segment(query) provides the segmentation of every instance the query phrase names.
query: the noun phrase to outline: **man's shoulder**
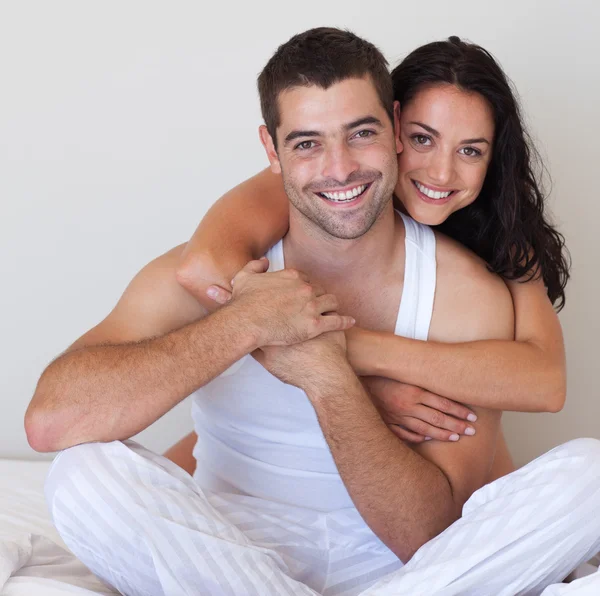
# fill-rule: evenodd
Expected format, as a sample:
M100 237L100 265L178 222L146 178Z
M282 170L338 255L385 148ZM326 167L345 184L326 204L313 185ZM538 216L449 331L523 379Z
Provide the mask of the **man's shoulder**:
M177 283L175 272L184 245L182 245L156 258L140 270L130 283L116 305L107 317L77 340L68 350L72 350L92 345L124 343L139 341L164 334L181 327L203 316L205 312L192 296Z
M439 232L435 232L436 238L437 279L431 339L456 342L490 338L512 339L514 334L514 311L510 292L501 277L491 272L484 260L461 244Z

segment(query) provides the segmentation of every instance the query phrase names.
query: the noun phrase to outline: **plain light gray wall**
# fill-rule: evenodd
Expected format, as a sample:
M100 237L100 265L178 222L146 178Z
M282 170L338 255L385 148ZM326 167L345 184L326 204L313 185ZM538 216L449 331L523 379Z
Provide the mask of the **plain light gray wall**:
M22 416L44 365L108 313L133 275L150 259L188 238L199 219L220 194L267 164L256 135L260 119L254 78L277 46L302 29L323 25L347 27L378 44L393 64L419 44L457 34L485 46L498 58L518 88L528 123L554 179L551 205L571 250L574 265L566 309L561 315L569 358L569 396L567 408L559 415L506 415L507 435L518 462L522 462L563 441L583 435L600 437L597 422L600 412L596 376L599 331L596 221L600 216L598 193L598 99L600 92L600 9L592 0L569 2L565 0L484 2L471 0L408 2L342 0L294 3L260 1L225 3L129 1L86 2L58 0L51 2L0 2L0 249L2 289L0 296L0 386L2 401L0 424L0 457L33 457L22 430ZM141 435L142 442L161 451L190 429L188 404L183 404Z

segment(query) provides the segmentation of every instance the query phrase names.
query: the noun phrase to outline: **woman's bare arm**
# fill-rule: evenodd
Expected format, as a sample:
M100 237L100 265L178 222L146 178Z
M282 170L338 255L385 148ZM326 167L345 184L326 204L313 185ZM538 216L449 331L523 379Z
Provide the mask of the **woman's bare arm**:
M177 278L180 284L200 301L203 306L212 310L217 306L207 295L206 290L212 284L230 290L230 280L249 260L263 256L269 248L286 234L288 226L289 207L281 176L267 169L238 185L220 198L205 215L183 253L177 272Z
M391 334L372 332L355 328L348 332L350 358L358 373L365 376L382 376L422 388L432 393L460 402L496 409L535 412L557 412L563 407L566 393L566 370L563 337L558 317L553 309L541 280L524 282L506 282L512 295L515 312L515 341L493 340L450 344L416 341ZM213 309L218 305L205 294L210 285L230 290L230 278L249 261L264 254L287 230L289 207L280 176L267 169L239 185L224 195L207 213L184 252L178 271L178 281L207 308ZM218 301L222 303L228 298L228 291L220 291Z
M350 360L359 374L388 377L415 386L456 401L495 409L530 412L556 412L563 408L566 392L566 370L563 338L559 320L548 298L542 280L507 283L512 295L515 312L515 341L491 340L451 344L416 341L391 334L354 329L348 331Z

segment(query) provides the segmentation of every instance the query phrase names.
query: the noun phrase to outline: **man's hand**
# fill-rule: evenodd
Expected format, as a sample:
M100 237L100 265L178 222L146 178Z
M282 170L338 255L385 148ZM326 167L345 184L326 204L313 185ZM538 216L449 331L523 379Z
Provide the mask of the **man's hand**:
M227 308L243 309L245 321L252 326L257 339L257 346L289 345L308 340L330 331L342 331L354 325L354 318L337 315L338 301L334 295L328 294L316 284L311 284L305 274L293 269L286 269L275 272L266 272L268 268L268 260L264 258L256 261L251 261L232 279L233 291L232 298Z
M463 405L417 387L382 377L361 377L363 384L371 396L374 404L389 427L399 438L407 442L420 443L430 438L445 441L458 441L461 434L471 435L475 434L475 428L465 420L474 422L477 418L473 412Z
M271 346L262 348L253 353L254 357L270 372L284 382L303 389L310 396L334 385L345 375L354 374L346 358L346 348L344 332L339 331L325 333L311 340L287 346Z

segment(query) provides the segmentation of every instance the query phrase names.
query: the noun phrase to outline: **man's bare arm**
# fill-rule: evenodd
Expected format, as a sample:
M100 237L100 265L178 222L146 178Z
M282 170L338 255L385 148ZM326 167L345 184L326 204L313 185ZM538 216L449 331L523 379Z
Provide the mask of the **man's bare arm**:
M37 451L55 451L83 442L125 439L144 429L196 389L224 370L253 347L254 341L246 326L238 327L236 316L230 317L222 311L205 320L203 307L179 289L173 272L180 255L176 249L152 262L135 277L117 305L107 318L79 339L62 355L49 365L42 375L26 415L26 429L30 443Z
M357 508L367 523L383 542L405 562L426 542L441 532L461 515L462 507L471 494L486 482L494 458L501 413L481 408L472 408L478 417L476 435L463 437L457 442L429 441L412 449L393 434L381 418L372 401L353 371L338 343L337 350L329 334L301 345L265 350L265 366L284 381L302 387L310 399L343 481ZM457 341L479 337L504 339L512 336L514 327L511 300L505 285L495 278L482 285L471 279L472 270L463 287L461 306L451 309L455 316L446 327L439 321L432 330L440 342L455 336Z
M205 311L175 280L175 271L179 256L179 248L150 263L136 276L111 314L101 323L86 334L44 371L26 415L25 424L29 442L37 451L55 451L83 442L121 440L131 437L154 422L187 396L222 372L237 360L262 345L293 343L334 328L346 328L352 323L349 317L321 316L338 305L334 297L310 286L302 274L289 270L264 274L268 261L253 261L237 275L233 299L227 306L204 318Z

